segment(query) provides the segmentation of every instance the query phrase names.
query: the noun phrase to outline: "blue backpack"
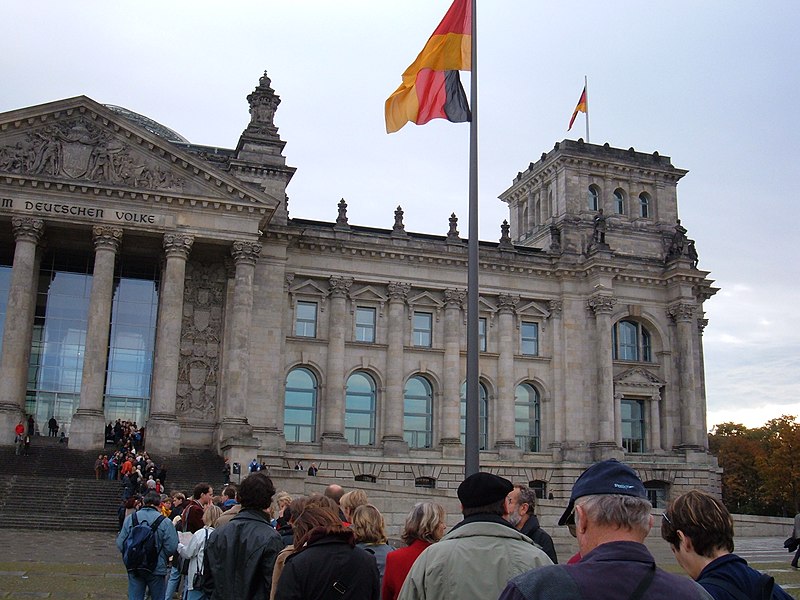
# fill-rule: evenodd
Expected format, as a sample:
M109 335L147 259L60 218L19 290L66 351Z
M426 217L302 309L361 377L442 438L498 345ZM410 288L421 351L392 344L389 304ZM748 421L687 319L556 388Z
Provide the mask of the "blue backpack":
M158 565L159 551L156 532L160 524L165 518L162 514L150 525L145 522L139 523L136 512L132 513L131 528L123 546L123 561L128 571L140 576L150 575L155 571Z

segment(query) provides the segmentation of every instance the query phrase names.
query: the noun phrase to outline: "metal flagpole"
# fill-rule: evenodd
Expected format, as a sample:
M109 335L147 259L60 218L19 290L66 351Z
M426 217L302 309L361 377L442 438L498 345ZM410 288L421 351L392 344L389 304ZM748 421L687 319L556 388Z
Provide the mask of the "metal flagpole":
M586 132L586 142L590 144L589 131L589 114L588 91L588 79L585 75L585 110Z
M477 70L477 0L472 0L471 51L471 107L469 169L469 220L468 261L467 349L466 412L465 443L465 477L479 472L479 358L478 275L479 271L478 230L478 149Z

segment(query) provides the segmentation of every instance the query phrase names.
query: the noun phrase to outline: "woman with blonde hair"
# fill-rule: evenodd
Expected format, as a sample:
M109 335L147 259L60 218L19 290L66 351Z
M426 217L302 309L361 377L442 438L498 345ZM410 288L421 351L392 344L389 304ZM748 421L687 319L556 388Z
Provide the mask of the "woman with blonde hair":
M186 544L179 542L178 551L181 557L190 561L186 581L184 600L206 600L208 597L202 589L203 561L206 546L209 536L213 532L218 519L223 513L222 509L210 502L204 509L202 518L204 526L193 534Z
M386 562L386 556L396 549L388 543L388 538L385 531L385 521L379 510L373 504L366 504L356 508L353 512L351 528L354 534L357 546L374 555L377 564L380 577L382 583Z
M346 522L351 523L354 511L357 507L368 504L368 499L366 493L362 490L356 489L346 493L340 499L339 505L345 517Z
M443 506L434 502L423 502L416 504L406 519L403 532L401 537L406 546L388 554L386 558L386 563L382 587L382 600L396 600L407 576L414 562L425 549L442 538L446 527L446 513Z

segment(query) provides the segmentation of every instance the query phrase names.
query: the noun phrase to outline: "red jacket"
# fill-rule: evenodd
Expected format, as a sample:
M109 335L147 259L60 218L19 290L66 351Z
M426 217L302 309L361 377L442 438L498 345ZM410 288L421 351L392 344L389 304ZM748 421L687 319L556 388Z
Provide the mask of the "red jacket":
M18 436L22 436L25 430L24 424L20 423L16 425L15 430L15 434Z
M396 600L399 594L405 580L413 564L419 556L431 543L418 539L413 541L410 545L396 550L387 554L381 596L382 600Z
M190 499L187 506L183 511L181 524L184 531L189 531L193 533L203 528L204 525L203 520L204 507L196 500Z

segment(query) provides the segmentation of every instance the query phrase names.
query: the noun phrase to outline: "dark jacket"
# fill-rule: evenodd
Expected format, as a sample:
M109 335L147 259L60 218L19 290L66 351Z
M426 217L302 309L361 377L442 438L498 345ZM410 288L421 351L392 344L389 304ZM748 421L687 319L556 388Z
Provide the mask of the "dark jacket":
M204 560L204 582L203 589L211 600L268 600L270 595L272 572L277 554L284 548L280 537L270 525L268 516L262 511L254 509L242 509L225 527L215 529L208 539Z
M558 564L557 556L551 536L541 529L538 519L535 515L530 515L524 526L520 530L521 533L527 536L545 552L554 564Z
M351 530L327 534L312 531L307 545L301 550L287 558L283 571L278 582L275 600L326 600L334 597L338 600L379 600L380 594L378 569L374 557L365 551L354 546L354 537Z
M700 586L687 577L668 573L655 567L655 560L644 545L634 542L621 541L600 544L575 564L545 566L512 578L498 600L616 600L630 597L639 584L649 572L655 574L643 597L649 600L708 600L712 597Z
M713 581L715 579L720 579L732 585L749 598L759 598L758 591L760 591L759 580L762 574L749 566L744 559L734 554L726 554L709 563L700 573L697 582L716 600L736 600L736 598ZM775 600L791 600L792 597L776 584L773 588L771 597Z

